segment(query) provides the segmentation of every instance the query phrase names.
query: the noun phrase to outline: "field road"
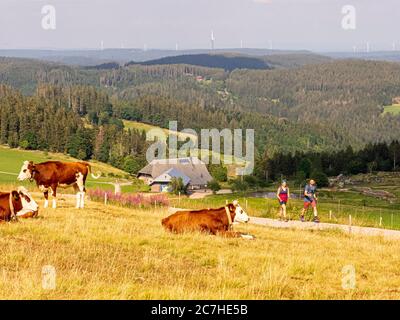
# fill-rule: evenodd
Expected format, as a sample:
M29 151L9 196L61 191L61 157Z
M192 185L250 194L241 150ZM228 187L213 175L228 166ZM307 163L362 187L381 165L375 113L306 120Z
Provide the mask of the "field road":
M293 221L285 222L277 220L267 218L263 218L251 217L249 223L276 228L298 229L303 230L340 230L346 233L350 234L372 236L380 236L386 239L400 239L400 231L394 230L376 228L368 227L362 227L346 225L325 223L303 222L297 221Z

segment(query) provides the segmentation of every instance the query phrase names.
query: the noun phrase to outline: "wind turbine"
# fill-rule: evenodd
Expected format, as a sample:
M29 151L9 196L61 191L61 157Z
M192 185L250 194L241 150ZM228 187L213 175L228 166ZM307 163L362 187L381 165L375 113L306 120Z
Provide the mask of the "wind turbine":
M214 32L212 29L211 34L211 50L214 50L215 48L215 39Z
M101 47L101 51L105 50L104 49L104 42L105 41L101 40L100 47Z

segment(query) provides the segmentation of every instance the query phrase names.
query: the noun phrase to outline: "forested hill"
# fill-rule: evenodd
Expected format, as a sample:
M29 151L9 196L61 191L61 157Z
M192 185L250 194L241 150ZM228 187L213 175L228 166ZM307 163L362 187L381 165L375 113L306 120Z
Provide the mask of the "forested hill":
M127 66L136 64L145 65L167 65L182 64L193 65L211 68L219 68L223 69L227 71L231 71L237 69L272 69L266 62L259 58L247 56L231 55L218 55L200 54L195 55L183 55L172 57L167 57L155 60L146 61L137 63L133 62L128 63Z
M207 67L210 68L220 68L228 71L232 71L236 69L242 69L265 70L276 68L291 68L300 67L306 65L324 63L331 61L329 57L319 55L310 53L284 53L262 56L252 56L229 53L221 54L200 54L182 55L162 58L158 59L139 62L135 62L133 61L127 64L128 66L137 64L142 65L166 65L183 64Z
M82 68L22 59L0 58L0 81L23 93L28 101L37 101L38 88L47 87L46 92L53 94L49 102L72 112L94 126L94 132L104 124L121 125L120 119L140 121L167 127L169 119L178 120L181 128L256 128L257 147L261 153L265 149L271 152L320 151L346 148L349 144L357 150L369 142L388 141L398 138L400 123L398 116L383 115L383 106L391 103L393 98L400 97L400 65L393 63L348 60L308 65L291 69L257 70L238 69L228 72L221 68L211 68L189 65L133 65L127 66L105 65L101 68ZM13 144L20 142L21 136L11 138L3 136L2 142L11 139ZM104 97L99 105L106 109L98 109L96 97ZM12 112L12 104L9 104L8 113ZM18 119L14 125L19 129ZM7 130L13 126L7 123Z

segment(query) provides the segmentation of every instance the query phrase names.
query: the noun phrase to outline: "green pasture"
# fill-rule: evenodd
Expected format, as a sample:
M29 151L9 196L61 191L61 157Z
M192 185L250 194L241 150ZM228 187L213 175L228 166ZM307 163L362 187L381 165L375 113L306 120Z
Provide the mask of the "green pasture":
M383 114L387 114L398 115L400 114L400 104L394 104L390 106L386 106L385 105Z
M44 151L31 151L16 149L11 149L5 146L0 146L0 184L2 187L0 190L12 186L16 186L23 185L27 187L31 187L35 184L28 182L22 182L17 181L17 176L24 161L29 160L37 163L54 160L67 161L78 161L77 159L61 154L42 152ZM91 189L114 190L114 186L106 183L110 182L114 182L123 178L128 174L125 172L103 163L92 161L91 160L92 170L94 174L102 173L102 177L96 180L93 179L90 175L88 176L87 187ZM141 181L134 181L133 186L122 186L122 192L130 192L145 191L146 188Z

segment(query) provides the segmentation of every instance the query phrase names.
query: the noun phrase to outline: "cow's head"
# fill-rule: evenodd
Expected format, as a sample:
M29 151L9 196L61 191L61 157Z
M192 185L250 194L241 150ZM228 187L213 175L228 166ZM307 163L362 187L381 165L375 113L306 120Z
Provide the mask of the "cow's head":
M38 214L39 207L30 194L24 187L20 187L19 186L18 191L13 191L13 198L14 200L18 198L19 198L20 206L16 207L15 206L16 215L19 217L36 217Z
M233 222L246 223L250 220L249 216L247 214L239 204L240 203L236 200L232 202L234 203L228 205L229 209L229 210L234 216Z
M31 161L25 161L23 164L20 172L17 179L20 181L29 180L27 179L31 180L33 179L35 167L33 162Z

